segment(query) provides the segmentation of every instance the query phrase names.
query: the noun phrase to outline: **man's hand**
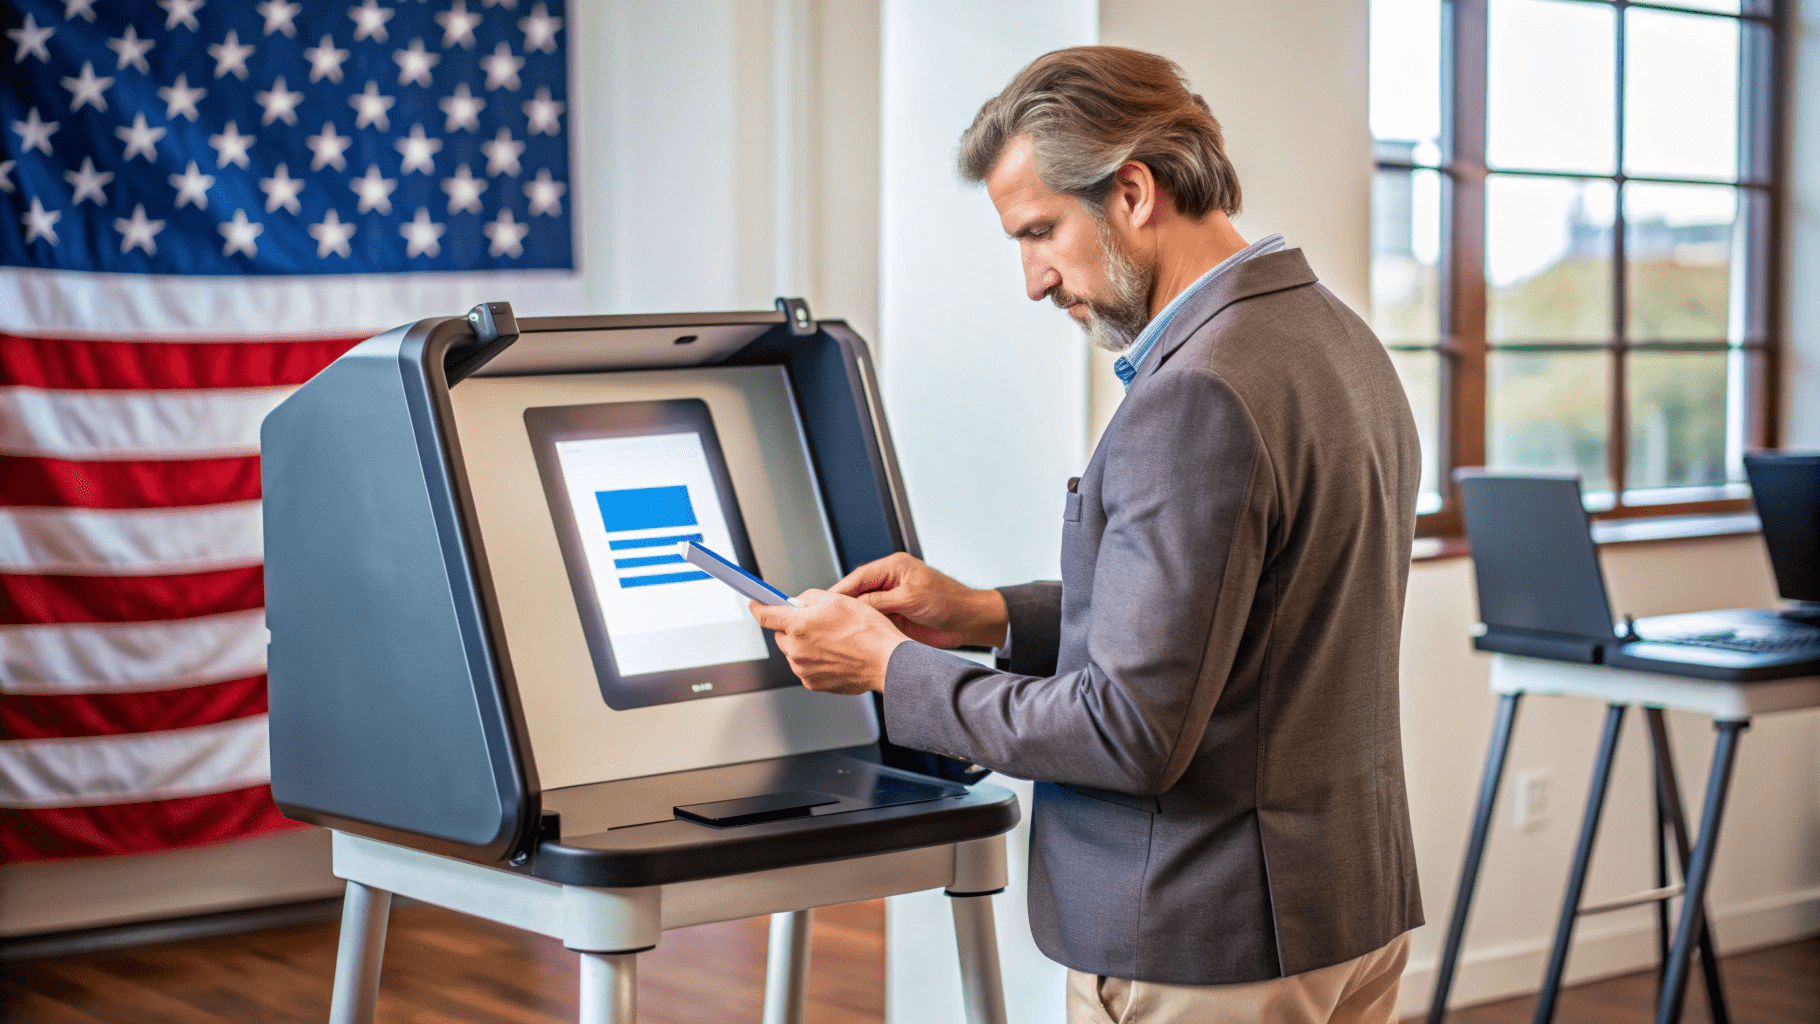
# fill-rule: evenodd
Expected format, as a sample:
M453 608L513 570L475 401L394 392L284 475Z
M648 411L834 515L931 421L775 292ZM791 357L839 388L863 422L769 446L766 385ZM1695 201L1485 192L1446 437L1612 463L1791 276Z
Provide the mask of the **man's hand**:
M898 553L859 567L831 588L834 593L853 597L885 614L909 638L934 647L948 648L966 644L995 648L1003 644L1007 626L1007 612L1002 595L996 590L972 590L908 554Z
M886 670L891 654L898 645L909 640L883 614L854 599L812 588L797 597L800 606L766 606L752 601L751 612L762 627L775 631L778 645L807 689L843 694L856 694L884 688Z

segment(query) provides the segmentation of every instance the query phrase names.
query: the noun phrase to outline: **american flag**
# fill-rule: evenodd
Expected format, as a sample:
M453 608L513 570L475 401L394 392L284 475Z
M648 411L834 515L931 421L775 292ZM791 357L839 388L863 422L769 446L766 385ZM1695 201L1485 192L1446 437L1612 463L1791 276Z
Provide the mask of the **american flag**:
M577 265L571 232L566 19L562 0L362 0L358 3L230 0L13 0L1 4L0 90L0 860L142 852L246 837L290 826L272 805L267 783L258 432L264 413L353 343L397 323L504 295L496 283L562 277Z

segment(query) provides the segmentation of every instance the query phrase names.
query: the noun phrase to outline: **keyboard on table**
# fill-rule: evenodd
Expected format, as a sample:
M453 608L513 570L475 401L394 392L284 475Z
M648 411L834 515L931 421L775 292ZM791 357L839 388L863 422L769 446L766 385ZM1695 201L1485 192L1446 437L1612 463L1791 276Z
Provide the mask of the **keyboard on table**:
M1820 628L1796 623L1788 623L1780 626L1745 626L1664 638L1660 642L1684 646L1704 647L1758 654L1777 654L1820 649Z

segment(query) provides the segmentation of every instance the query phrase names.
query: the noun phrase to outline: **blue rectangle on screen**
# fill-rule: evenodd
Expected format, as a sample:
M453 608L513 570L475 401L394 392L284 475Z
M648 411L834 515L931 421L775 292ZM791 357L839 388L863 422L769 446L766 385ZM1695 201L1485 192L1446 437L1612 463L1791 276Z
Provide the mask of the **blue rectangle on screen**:
M609 548L613 551L674 545L691 541L700 542L704 539L701 533L615 540L609 540Z
M711 578L707 573L698 571L619 578L620 588L630 588L687 582L699 580L706 580Z
M637 568L656 565L673 564L686 564L684 559L678 555L656 555L650 556L623 558L614 559L614 566L619 569Z
M595 492L606 532L613 533L635 530L692 527L698 523L685 485Z

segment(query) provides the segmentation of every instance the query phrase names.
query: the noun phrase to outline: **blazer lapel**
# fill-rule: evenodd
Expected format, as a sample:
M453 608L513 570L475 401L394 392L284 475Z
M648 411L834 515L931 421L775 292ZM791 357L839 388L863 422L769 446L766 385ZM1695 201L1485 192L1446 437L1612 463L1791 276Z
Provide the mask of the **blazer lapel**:
M1317 278L1298 247L1248 259L1219 277L1189 299L1179 311L1138 370L1132 382L1132 388L1150 375L1190 337L1229 306L1244 299L1273 292L1316 283Z

